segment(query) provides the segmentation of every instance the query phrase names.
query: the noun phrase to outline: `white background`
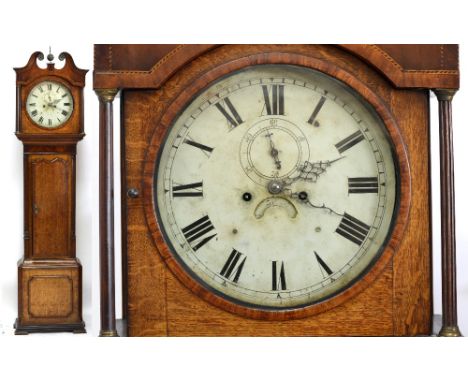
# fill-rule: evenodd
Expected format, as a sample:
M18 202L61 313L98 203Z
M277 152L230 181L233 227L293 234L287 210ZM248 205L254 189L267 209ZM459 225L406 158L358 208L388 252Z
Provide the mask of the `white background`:
M13 336L12 325L16 317L16 262L22 255L22 193L22 143L15 138L15 75L12 68L24 66L34 50L46 52L50 44L56 56L64 49L73 55L77 66L93 70L93 43L261 43L460 43L461 89L454 99L454 147L455 151L459 316L461 332L468 335L468 202L467 143L468 99L468 36L461 1L387 2L331 1L326 5L308 1L198 1L185 2L172 0L166 5L138 0L126 1L72 2L49 0L45 2L21 1L14 4L5 1L0 4L0 180L0 378L14 370L18 380L79 380L100 375L119 380L159 377L216 380L252 379L292 380L308 376L365 380L378 374L378 380L408 379L410 375L431 380L460 376L464 368L462 360L468 353L468 341L434 338L400 339L128 339L105 340L94 337L99 333L98 248L98 102L92 90L92 73L88 73L85 94L85 139L78 144L77 177L77 255L82 261L84 272L83 311L89 335L68 334ZM440 222L438 182L438 142L436 100L431 97L432 114L434 263L434 309L440 314ZM118 116L118 101L114 114Z

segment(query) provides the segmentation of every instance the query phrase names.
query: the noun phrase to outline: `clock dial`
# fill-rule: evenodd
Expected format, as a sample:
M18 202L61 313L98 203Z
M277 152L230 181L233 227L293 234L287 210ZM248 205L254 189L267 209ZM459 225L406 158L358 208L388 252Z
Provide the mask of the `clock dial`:
M33 88L28 95L26 102L26 111L32 120L41 127L51 129L57 128L65 123L70 117L73 111L73 98L68 88L60 83L52 81L43 81Z
M391 144L382 121L364 100L346 85L318 71L287 65L259 65L232 73L209 86L189 103L173 122L159 156L155 177L155 201L157 217L175 258L193 278L215 293L240 304L268 309L288 309L312 304L334 295L347 288L360 278L380 255L391 232L397 204L397 174Z

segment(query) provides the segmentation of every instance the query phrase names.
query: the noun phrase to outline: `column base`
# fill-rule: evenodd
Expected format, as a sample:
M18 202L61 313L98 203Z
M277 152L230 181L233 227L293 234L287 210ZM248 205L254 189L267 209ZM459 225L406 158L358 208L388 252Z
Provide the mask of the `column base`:
M438 335L440 337L462 337L462 335L458 327L459 326L443 326L440 331Z
M119 337L118 332L115 330L101 330L99 336L100 337Z

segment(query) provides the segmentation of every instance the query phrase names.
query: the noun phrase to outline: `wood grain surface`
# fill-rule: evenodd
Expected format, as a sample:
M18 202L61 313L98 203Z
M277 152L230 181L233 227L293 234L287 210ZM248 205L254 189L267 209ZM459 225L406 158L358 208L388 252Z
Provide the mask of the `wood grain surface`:
M163 136L165 128L170 125L171 114L166 111L179 100L181 95L205 74L208 81L220 66L228 70L246 58L255 56L259 63L268 51L271 58L279 60L283 57L299 59L298 64L306 65L311 62L319 62L325 68L337 68L334 74L342 73L344 81L359 78L361 92L370 91L364 95L370 101L375 96L375 104L382 104L380 114L396 123L389 131L395 141L400 133L403 143L396 146L403 179L411 174L411 182L403 182L401 205L401 221L397 224L394 237L387 248L388 258L381 262L372 275L361 282L361 287L354 295L345 297L337 304L303 314L273 318L260 315L255 320L242 314L229 312L199 297L200 291L190 290L180 282L181 275L169 270L171 258L159 252L152 237L155 227L148 215L150 197L145 192L141 198L126 198L126 226L124 232L127 247L128 289L128 310L129 334L133 336L152 335L295 335L413 335L430 333L432 308L431 281L429 158L428 93L424 90L398 90L370 66L355 56L333 46L279 46L244 45L240 46L224 46L209 50L176 73L158 90L126 90L123 96L123 124L125 140L125 182L128 189L148 190L148 170L153 164L150 143L154 135ZM405 168L404 153L407 153L409 167Z
M156 89L160 87L175 73L193 60L211 50L221 47L221 45L207 44L172 45L168 44L96 44L94 48L94 88L137 88ZM375 70L379 72L396 87L403 88L446 88L457 89L459 85L458 45L454 44L337 44L328 46L346 52L366 62ZM269 46L277 50L283 49L284 45Z

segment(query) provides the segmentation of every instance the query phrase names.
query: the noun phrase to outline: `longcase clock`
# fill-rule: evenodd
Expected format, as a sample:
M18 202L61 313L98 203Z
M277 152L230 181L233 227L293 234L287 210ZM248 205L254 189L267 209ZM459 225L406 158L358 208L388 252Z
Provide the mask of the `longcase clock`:
M37 65L37 61L45 59L42 53L34 52L25 67L15 69L17 76L17 117L16 136L23 142L24 150L24 256L18 263L18 317L15 324L16 334L27 334L33 332L60 331L85 332L85 325L82 319L82 280L81 265L75 254L75 196L76 144L84 137L83 122L83 93L86 71L76 67L69 53L61 53L59 59L66 62L61 70L55 67L53 55L49 54L47 66L44 70Z
M102 332L116 335L113 307L113 271L112 198L111 145L113 96L121 90L124 293L125 316L129 335L177 335L429 335L432 327L430 189L429 90L435 90L441 104L442 202L444 211L453 211L453 175L451 151L450 100L458 86L457 45L96 45L94 83L101 105L101 185L101 198ZM444 324L441 335L459 335L456 316L453 216L443 215L443 246Z

